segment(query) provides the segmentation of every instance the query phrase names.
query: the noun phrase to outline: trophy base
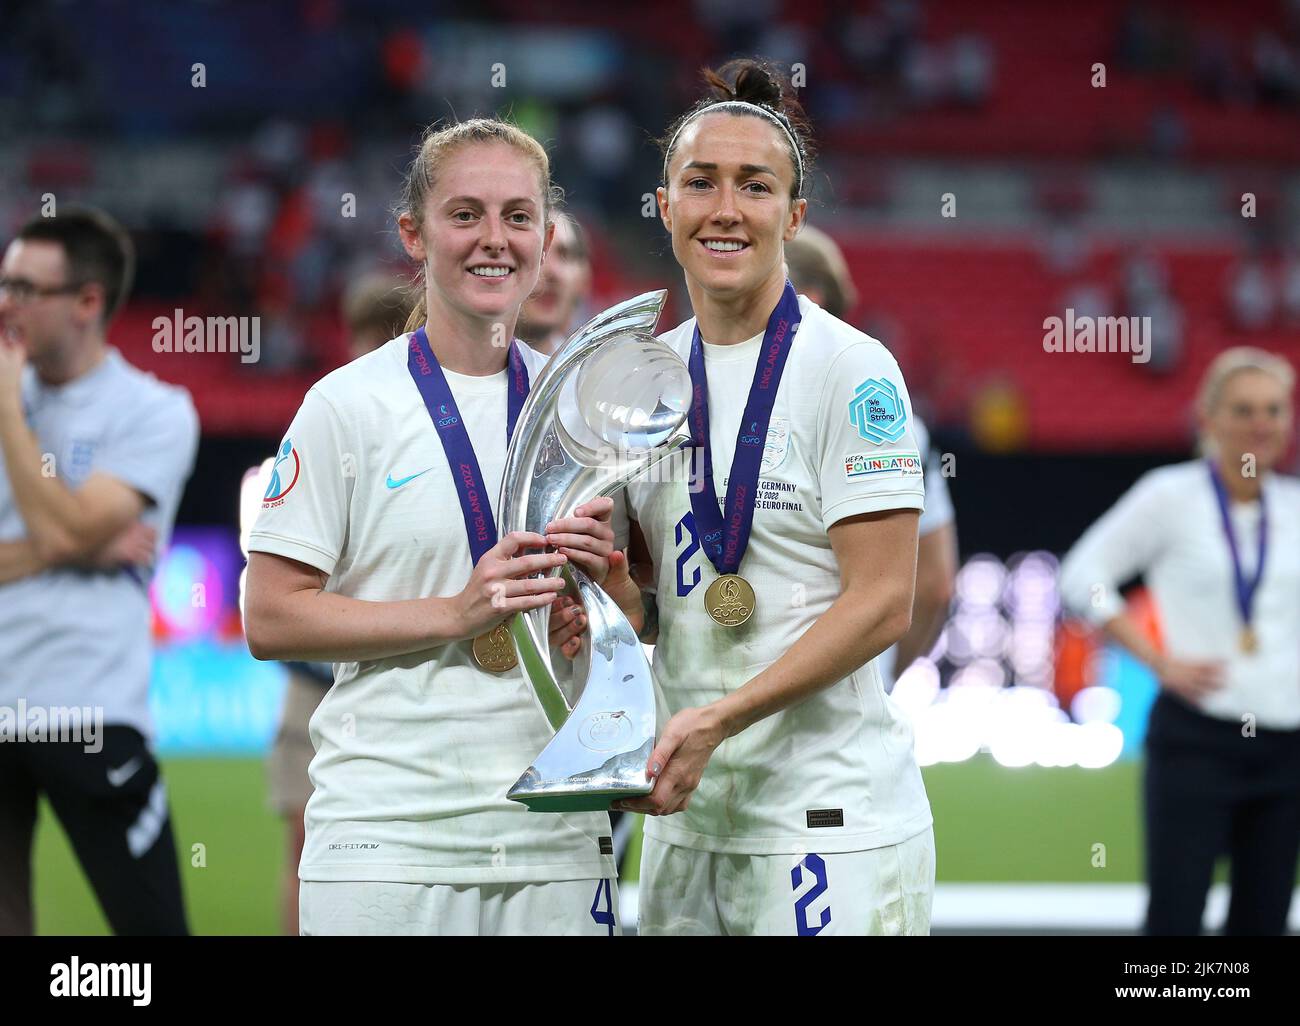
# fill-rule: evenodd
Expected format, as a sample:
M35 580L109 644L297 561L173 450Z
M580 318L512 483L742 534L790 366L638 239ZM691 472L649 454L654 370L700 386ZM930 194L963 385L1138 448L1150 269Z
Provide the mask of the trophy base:
M510 799L525 805L530 812L549 813L601 812L608 812L612 803L618 800L645 796L652 789L652 785L642 792L632 792L624 789L601 792L581 791L568 794L556 793L520 795L512 795Z
M572 765L583 757L561 744L557 753L554 741L507 792L507 798L525 805L532 812L579 812L608 811L612 801L645 796L653 790L654 781L645 779L645 768L655 742L652 736L636 749L615 755L596 767L577 769ZM563 734L555 740L563 742Z

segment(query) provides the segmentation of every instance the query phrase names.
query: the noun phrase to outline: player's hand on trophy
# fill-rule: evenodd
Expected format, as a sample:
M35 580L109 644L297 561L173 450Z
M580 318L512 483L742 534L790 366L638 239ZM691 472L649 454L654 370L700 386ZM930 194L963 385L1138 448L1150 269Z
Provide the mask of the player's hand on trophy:
M568 659L573 660L579 652L581 642L580 637L587 627L587 620L584 609L580 602L566 595L559 595L552 602L549 624L549 644L560 651Z
M552 603L549 625L549 643L571 661L580 650L581 636L586 630L588 622L582 604L568 595L559 595ZM627 557L624 552L616 549L609 554L609 572L601 587L618 604L635 631L640 632L644 618L640 589L629 574Z
M531 532L509 532L478 561L466 586L453 600L462 638L468 640L484 633L514 613L540 608L549 604L566 585L562 577L534 577L530 575L546 572L567 562L569 558L559 551L524 554L527 549L544 549L548 543L542 535Z
M602 588L617 604L635 631L640 634L644 625L644 607L642 603L641 589L631 575L628 557L625 552L615 549L609 555L609 572L602 584Z
M613 804L614 809L659 816L670 815L686 809L712 754L727 735L721 718L712 705L681 710L669 720L647 763L646 777L655 779L654 789L644 798L624 799Z
M613 547L613 531L610 520L614 504L612 497L601 496L576 507L572 516L553 521L545 527L547 543L566 556L598 584L604 582L609 570L609 557Z

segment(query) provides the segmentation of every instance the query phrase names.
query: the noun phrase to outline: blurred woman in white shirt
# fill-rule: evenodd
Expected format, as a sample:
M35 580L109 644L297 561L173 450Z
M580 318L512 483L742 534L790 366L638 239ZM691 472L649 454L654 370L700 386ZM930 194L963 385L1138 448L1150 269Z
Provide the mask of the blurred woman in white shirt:
M1198 934L1215 861L1225 855L1231 859L1231 899L1226 934L1279 934L1285 932L1300 846L1300 481L1274 472L1291 439L1294 372L1288 361L1259 349L1228 349L1213 361L1202 382L1197 411L1205 458L1160 468L1145 474L1075 545L1061 566L1064 601L1153 670L1161 686L1149 720L1144 788L1149 896L1146 929L1149 934ZM1162 644L1153 644L1125 613L1118 586L1143 576L1159 608Z

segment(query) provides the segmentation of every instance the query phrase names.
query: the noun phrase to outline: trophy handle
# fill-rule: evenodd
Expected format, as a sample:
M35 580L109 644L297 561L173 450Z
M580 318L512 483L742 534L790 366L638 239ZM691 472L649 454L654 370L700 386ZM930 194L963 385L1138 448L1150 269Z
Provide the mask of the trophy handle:
M552 728L557 731L569 716L572 708L559 683L550 660L549 631L550 606L515 614L509 622L509 629L525 673ZM688 432L680 432L671 437L665 445L637 463L626 463L620 468L608 470L611 477L593 491L591 478L578 479L559 503L559 517L571 516L576 507L594 497L615 495L632 481L674 456L691 439ZM547 576L563 575L579 593L588 619L588 629L580 638L584 648L595 638L596 618L595 603L600 602L605 608L604 618L609 621L616 616L626 623L626 617L604 591L577 568L567 565L549 572ZM578 682L586 680L580 669L584 660L582 651L574 661L574 679ZM590 585L586 593L576 580L577 573Z

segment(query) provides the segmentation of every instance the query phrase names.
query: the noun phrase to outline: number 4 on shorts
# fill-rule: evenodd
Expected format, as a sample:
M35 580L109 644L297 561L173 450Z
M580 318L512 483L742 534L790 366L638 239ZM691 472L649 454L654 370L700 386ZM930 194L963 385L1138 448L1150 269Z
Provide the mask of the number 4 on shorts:
M614 933L615 920L612 903L611 883L609 879L598 880L598 882L592 906L590 911L594 922L608 927L608 935L613 937ZM605 908L600 907L603 892Z

